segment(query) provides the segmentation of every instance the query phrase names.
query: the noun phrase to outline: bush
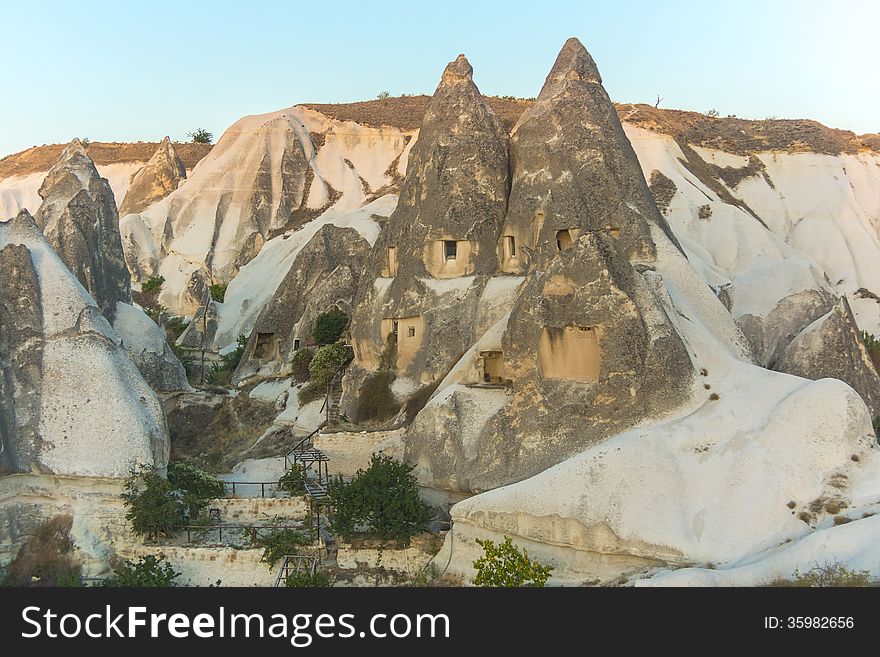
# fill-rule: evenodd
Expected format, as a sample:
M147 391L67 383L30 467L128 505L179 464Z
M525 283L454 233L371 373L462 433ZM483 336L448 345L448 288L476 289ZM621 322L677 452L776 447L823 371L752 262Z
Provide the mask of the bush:
M309 383L299 391L299 404L305 404L319 398L325 394L327 388L338 368L348 360L350 355L345 346L338 343L322 346L318 349L308 366L309 372Z
M323 571L318 570L314 573L308 572L296 572L289 575L285 580L285 586L292 588L317 587L322 588L328 587L332 585L332 581L330 575Z
M142 292L149 294L159 293L165 281L164 276L158 275L149 277L142 285Z
M795 570L793 580L778 580L772 583L771 586L820 588L831 587L867 587L873 585L874 581L869 571L859 571L847 569L843 564L837 563L818 565L805 573Z
M211 500L223 497L225 491L224 484L218 479L188 462L170 462L168 468L168 481L174 489L180 492L180 499L186 507L189 519L194 520L203 512Z
M386 99L390 97L390 92L388 91L382 91L377 94L377 99Z
M102 585L106 587L169 587L174 586L174 581L180 574L162 557L147 555L134 562L126 560L116 569L113 575L104 580Z
M191 140L192 143L197 143L210 144L213 140L213 134L205 129L203 128L199 128L194 131L187 133L187 137Z
M154 467L149 467L138 472L132 471L125 485L125 491L122 495L127 510L126 517L131 521L133 530L137 534L146 536L150 539L155 538L160 534L169 535L182 526L186 518L186 507L174 492L174 488L168 480L160 476Z
M313 334L313 338L318 345L328 345L337 342L348 325L350 320L348 315L341 310L335 309L329 312L321 314L316 318Z
M276 529L270 533L258 539L257 544L265 549L260 561L268 563L271 568L286 555L296 554L298 547L310 545L312 541L309 535L300 530L286 528L288 529Z
M348 541L355 533L369 532L384 540L407 540L424 529L431 518L430 508L420 499L416 480L412 473L413 467L381 454L373 454L368 469L358 471L350 482L343 481L341 477L330 482L329 491L333 513L330 527Z
M279 480L279 487L292 496L305 495L304 483L304 464L294 464Z
M513 545L510 538L505 536L504 540L499 546L490 540L475 539L477 543L483 548L484 554L472 563L477 572L474 582L476 586L495 587L543 587L553 570L552 566L545 566L529 559L528 552Z
M209 289L210 293L211 299L216 302L223 303L225 299L225 295L228 287L228 283L220 283L211 285Z
M20 548L14 560L9 563L5 577L2 582L4 586L35 586L39 587L70 586L79 586L81 582L81 566L73 561L74 542L69 534L73 519L71 515L53 517L42 524L38 530Z
M309 370L309 366L313 358L313 351L307 348L303 348L296 351L293 355L290 362L291 372L293 381L299 383L308 381L310 376Z
M372 374L364 380L359 390L355 414L356 422L377 421L384 420L393 416L400 410L400 405L395 398L390 387L396 376L391 372L384 371Z
M205 382L212 385L218 385L225 386L229 385L232 374L238 366L246 348L248 339L246 335L240 334L237 339L236 348L228 353L221 356L219 361L212 363L211 367L205 377Z

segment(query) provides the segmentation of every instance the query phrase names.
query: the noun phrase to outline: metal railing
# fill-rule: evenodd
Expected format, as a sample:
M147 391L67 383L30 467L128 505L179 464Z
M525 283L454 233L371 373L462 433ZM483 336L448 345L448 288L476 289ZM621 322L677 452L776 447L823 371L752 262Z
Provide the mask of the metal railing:
M241 538L246 536L251 545L256 544L261 532L272 532L278 530L303 530L303 525L268 525L229 524L225 525L186 525L180 529L187 532L187 543L202 542L208 542L204 540L193 541L193 534L198 539L203 539L207 534L215 532L218 534L218 543L222 543L224 531L228 535L237 532L237 536ZM312 527L305 528L311 535L314 531Z

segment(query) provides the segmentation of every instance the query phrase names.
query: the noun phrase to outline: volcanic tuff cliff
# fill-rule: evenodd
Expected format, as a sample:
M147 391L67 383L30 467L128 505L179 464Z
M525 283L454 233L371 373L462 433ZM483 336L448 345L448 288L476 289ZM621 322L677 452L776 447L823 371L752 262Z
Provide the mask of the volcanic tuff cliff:
M164 469L168 455L168 439L164 416L159 402L121 346L118 338L88 293L55 254L30 215L25 210L15 218L0 225L0 361L3 365L1 392L3 444L2 464L6 472L36 472L84 476L124 477L135 463L153 464Z

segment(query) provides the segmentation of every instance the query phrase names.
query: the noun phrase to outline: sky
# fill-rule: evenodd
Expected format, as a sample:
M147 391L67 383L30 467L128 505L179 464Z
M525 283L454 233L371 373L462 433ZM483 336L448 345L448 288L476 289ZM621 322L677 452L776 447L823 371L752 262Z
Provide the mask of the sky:
M36 145L86 137L94 141L185 140L187 132L204 126L217 137L242 115L269 112L303 102L349 102L374 98L379 93L432 93L447 62L463 51L474 66L474 81L485 95L536 96L566 37L578 36L596 60L611 98L620 102L661 102L660 107L732 114L746 118L810 118L859 133L880 132L880 86L878 82L877 27L880 23L880 0L743 0L711 3L704 0L520 1L299 2L292 0L151 0L147 2L0 0L0 15L6 52L0 72L6 93L0 105L0 157Z

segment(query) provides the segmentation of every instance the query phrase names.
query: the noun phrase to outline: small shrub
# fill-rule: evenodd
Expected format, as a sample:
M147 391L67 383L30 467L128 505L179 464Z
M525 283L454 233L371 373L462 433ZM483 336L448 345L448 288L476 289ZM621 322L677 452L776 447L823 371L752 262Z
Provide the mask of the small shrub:
M701 220L709 220L712 216L712 207L708 204L704 204L699 207L698 212L698 218Z
M390 92L388 91L382 91L377 94L377 99L386 99L390 97Z
M873 585L874 581L869 571L859 571L846 568L843 564L835 562L816 566L805 573L800 573L797 569L792 580L777 580L771 583L771 586L800 587L822 588L829 587L865 587Z
M382 454L373 454L368 468L358 470L351 482L344 482L341 477L330 482L329 491L333 513L331 520L331 529L348 541L357 533L370 532L380 539L408 541L414 535L424 530L431 518L430 508L420 499L417 482L412 473L413 467Z
M126 560L116 569L113 575L104 580L102 585L106 587L137 587L141 588L154 587L169 587L174 586L174 582L180 575L163 556L157 557L153 555L147 555L134 562Z
M192 143L196 143L211 144L213 141L213 134L205 129L203 128L199 128L191 132L187 133L187 138L189 138Z
M308 572L296 572L289 575L285 580L285 586L291 588L305 588L309 587L324 588L328 587L332 585L332 580L329 574L323 571L319 570L314 573Z
M302 531L295 529L285 528L287 529L277 529L257 539L258 546L264 549L261 561L268 564L270 568L287 555L295 554L299 547L310 545L312 541L310 536Z
M873 334L863 330L862 335L863 341L869 356L876 370L880 373L880 341Z
M313 358L313 351L307 348L303 348L296 351L291 358L290 365L292 378L294 382L300 383L308 381L310 376L309 370L309 366Z
M174 488L168 480L160 476L154 467L148 467L138 472L132 471L126 482L122 497L127 510L126 516L130 521L135 534L144 535L149 539L155 538L160 534L168 536L184 524L186 516L186 508L184 504L174 492Z
M218 479L188 462L170 462L168 468L168 481L174 489L180 492L180 499L186 507L189 519L194 520L200 515L212 500L223 497L225 491L224 484Z
M477 572L474 582L476 586L495 587L544 587L553 570L552 566L541 565L538 561L529 560L528 551L514 546L510 538L505 536L504 540L499 546L490 540L475 539L477 543L483 548L484 554L472 563Z
M339 367L347 361L350 355L345 346L338 343L322 346L318 349L308 366L309 372L309 383L300 390L299 395L300 404L306 404L324 395L328 386Z
M335 309L329 312L320 314L316 319L313 334L313 338L318 345L327 345L337 342L348 325L350 320L348 315L341 310Z
M711 118L715 118L719 117L719 113L715 108L711 109L707 112L707 116Z
M225 299L225 295L229 284L224 282L211 285L209 289L210 293L211 299L216 302L223 303Z
M379 421L392 417L400 410L400 405L395 398L390 387L396 376L391 372L383 371L372 374L365 379L359 389L355 413L356 422Z
M294 464L279 480L279 487L292 496L305 495L305 490L303 485L304 479L304 465L300 464Z
M246 335L240 334L237 339L236 348L228 353L220 357L220 360L213 363L205 377L205 382L211 385L228 386L230 383L232 375L239 364L246 348L248 339Z
M142 292L149 294L154 294L160 292L165 281L164 277L160 275L156 275L148 278L142 285Z

